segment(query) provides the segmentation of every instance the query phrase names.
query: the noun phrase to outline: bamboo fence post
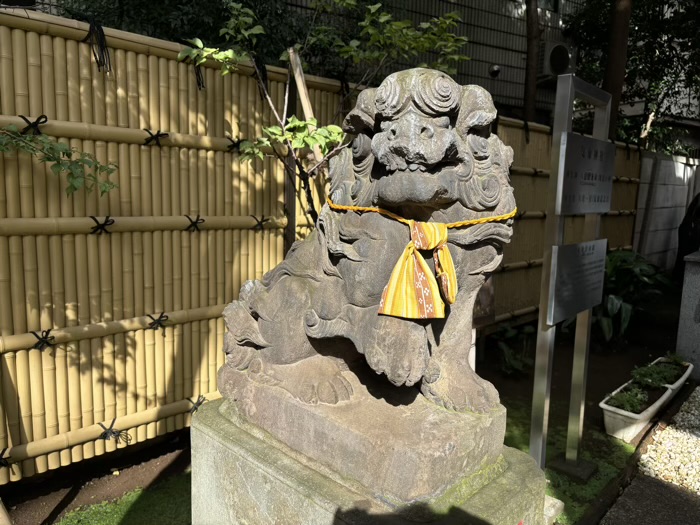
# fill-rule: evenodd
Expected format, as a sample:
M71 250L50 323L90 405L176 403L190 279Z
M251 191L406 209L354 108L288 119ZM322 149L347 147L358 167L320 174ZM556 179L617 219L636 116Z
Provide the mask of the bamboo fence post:
M74 88L80 85L78 55L78 44L73 40L65 40L65 64L60 64L58 55L56 71L63 71L64 66L66 74L65 85L66 97L57 97L57 115L65 120L80 121L80 110L79 91ZM77 250L76 235L63 235L64 279L66 295L66 326L77 326L79 314L78 299L78 290L76 280L76 256ZM80 369L80 345L74 342L66 344L66 349L68 353L68 371L70 418L70 431L81 428L83 422L82 399L85 394L81 392L82 384ZM62 197L61 217L74 217L74 206L75 198ZM84 446L80 444L71 448L71 458L73 462L83 460ZM57 86L61 91L64 86ZM69 84L73 89L68 89Z
M163 232L162 255L163 260L162 273L162 288L163 292L162 311L173 311L173 232L168 230ZM164 344L165 359L164 380L165 399L161 401L166 404L174 402L174 370L176 355L174 351L174 335L172 326L167 326L164 330L165 335ZM161 208L161 214L168 216L172 215L171 199L172 189L171 154L176 154L174 148L164 147L161 151L162 191L161 196L162 201ZM167 432L175 431L175 420L173 416L165 421Z
M236 74L232 83L234 91L232 114L232 131L233 137L244 137L243 117L246 105L243 87L246 83L240 75ZM238 297L241 284L242 262L242 249L245 233L240 230L234 230L232 241L232 280L231 301ZM239 216L243 212L241 201L243 178L247 168L240 162L240 155L232 155L231 161L232 177L231 187L232 195L232 213Z
M213 304L225 304L225 233L222 229L215 232L215 254L216 266L215 295L213 299ZM217 199L215 212L217 216L225 216L225 184L224 179L225 175L224 156L223 152L215 152L216 178L216 193ZM215 371L213 375L215 382L213 390L216 389L217 370L223 365L223 353L224 321L222 317L215 320L216 327L215 362ZM223 125L223 120L219 118L219 122ZM223 82L219 85L223 88Z
M132 275L130 259L125 252L129 251L128 232L111 235L111 249L114 256L113 262L114 266L112 278L113 282L113 319L122 319L125 315L125 304L127 299L132 300L130 287L131 283L128 278ZM108 125L126 127L128 123L127 57L124 50L116 49L113 54L116 66L115 71L109 76L108 105L107 119ZM128 334L119 334L114 337L115 355L114 383L115 395L115 417L121 417L127 414L127 386ZM128 201L130 197L129 182L127 177L128 155L128 144L116 144L118 188L109 193L111 213L121 216L131 214L124 209L131 206Z
M196 284L199 297L199 306L207 306L208 292L207 286L208 274L208 252L207 233L199 233L195 235L199 243L199 279ZM199 349L200 361L198 365L200 392L207 392L209 381L208 374L209 370L208 363L208 321L199 321L199 338L195 343ZM209 135L210 124L213 120L213 99L208 90L197 90L198 100L198 111L197 134L204 137ZM204 215L208 215L207 205L209 188L207 182L208 178L206 156L206 151L197 150L197 181L201 188L198 195L197 209ZM212 77L206 68L202 72L205 76L207 85L211 86Z
M35 349L17 351L17 366L19 402L22 419L23 441L28 442L34 440L36 433L44 438L45 430L41 354ZM21 257L24 276L24 290L12 299L24 305L26 325L29 330L40 330L40 319L38 303L38 286L36 244L31 237L22 237L22 251L15 255ZM30 115L30 106L28 86L28 56L26 32L18 30L12 30L13 68L16 110L20 114ZM20 153L18 157L20 210L21 218L34 217L32 160L28 154ZM32 476L35 472L44 472L47 468L46 458L36 458L30 468Z
M183 307L182 297L183 293L183 285L182 268L184 253L182 247L182 231L173 231L172 236L172 255L173 261L172 268L172 301L171 308L180 311ZM174 401L185 398L184 381L184 370L183 363L185 351L183 344L183 324L176 324L173 329L173 351L175 356L174 369L174 391L173 395ZM171 213L182 215L180 188L180 148L171 148L171 161L170 174L172 178L170 197L171 201ZM184 427L184 419L182 414L178 414L174 417L176 430Z
M123 117L124 126L140 129L139 109L141 104L139 89L139 73L136 54L130 50L126 52L126 65L121 77L126 77L126 101L121 104L125 108L119 111L121 126ZM139 164L139 146L131 144L126 146L127 150L126 158L120 162L120 191L123 197L122 202L122 212L128 216L134 214L136 207L141 207L137 196L140 189L140 180L136 180L132 175L131 169ZM124 278L125 288L124 315L128 317L136 315L135 304L135 291L136 287L135 270L135 247L141 244L140 234L125 233L122 237ZM138 334L132 331L125 334L126 342L126 414L136 413L139 397L136 362ZM141 440L138 429L134 428L127 430L137 443Z
M40 276L39 284L42 295L42 325L53 329L65 326L65 295L63 277L63 256L60 236L37 237L38 253L46 251L46 259L39 256ZM69 430L69 416L67 375L65 345L42 353L46 412L46 433L47 437ZM30 108L35 115L37 110L51 118L56 117L56 77L54 67L54 43L51 37L44 35L39 37L40 59L37 72L40 77L41 93L37 93L31 99L41 98L40 108ZM57 178L51 174L46 165L35 162L35 179L43 179L44 185L37 185L37 190L44 192L46 204L43 208L38 205L42 197L35 194L36 216L60 217L61 195ZM66 450L59 453L52 453L48 458L48 468L53 469L70 463L70 452ZM34 100L34 105L39 104L39 100ZM37 80L30 77L30 82Z
M249 166L247 185L247 194L248 214L254 215L259 213L257 206L258 172L264 171L264 160L253 159ZM249 105L248 131L247 136L254 138L259 136L257 124L260 118L260 110L258 102L259 98L256 81L253 78L247 77L248 89L248 107ZM256 277L257 273L257 266L259 260L257 246L258 244L255 231L249 231L247 236L248 238L248 264L245 279L252 279Z
M232 92L234 81L237 75L228 75L223 78L223 91L224 131L234 141L238 135L237 127L234 121L234 113ZM233 298L233 231L228 230L224 232L224 302L230 302ZM235 173L233 169L233 156L231 152L225 152L223 156L224 169L223 180L224 188L223 192L224 196L224 215L233 215L233 193L235 181Z
M95 235L86 235L87 254L87 274L81 274L87 276L88 286L89 323L99 323L102 319L102 275L100 252L100 239ZM104 390L105 364L103 348L104 341L100 338L94 338L89 341L92 372L92 381L91 390L93 402L93 416L95 422L105 421L105 395ZM98 205L93 195L86 196L86 215L99 216ZM95 155L95 144L91 141L83 141L82 151ZM100 455L104 454L106 447L105 441L99 440L95 442L95 454Z
M9 255L9 241L7 237L0 237L0 336L4 337L12 334L13 324L11 306L12 302L11 291L11 279ZM5 388L11 389L10 376L7 360L3 358L0 363L0 404L0 447L5 448L12 444L10 429L10 405L14 403L14 394L6 395ZM4 158L0 154L0 219L8 216L5 182L6 175ZM11 470L3 467L0 471L0 484L7 484L11 478ZM0 51L0 74L2 71L2 51ZM2 42L2 33L0 33L0 45ZM3 104L0 100L0 109Z
M247 77L241 76L239 88L239 99L241 107L241 113L240 124L241 136L247 139L254 140L249 124L251 107L250 98L248 94L250 81ZM239 157L240 178L239 176L239 200L241 208L240 215L248 215L251 213L250 204L248 197L248 189L253 163L253 161L247 162L241 162ZM250 230L240 231L240 251L239 262L240 266L239 285L235 290L238 294L241 285L246 281L251 274L249 270L249 259L251 258L249 238L252 232Z
M208 304L209 252L208 236L209 232L200 232L196 234L199 242L199 280L198 285L199 305L204 306ZM209 335L209 325L208 321L200 321L200 338L198 342L200 350L200 387L202 392L208 391L209 379L209 349L208 345ZM198 156L197 170L199 182L203 187L199 194L199 204L198 208L206 216L207 212L208 195L209 191L206 156L206 152L200 150L196 152ZM206 130L200 128L200 132L206 133Z
M208 278L206 282L207 298L206 304L211 305L216 304L216 274L217 264L216 255L217 251L216 244L216 231L207 231L206 234L208 263L207 268L207 276ZM217 188L216 177L216 172L215 153L211 151L206 152L207 194L207 216L211 216L216 214ZM209 381L206 390L211 391L216 389L216 342L217 332L216 319L211 319L207 322L208 348L208 356L207 360ZM210 95L210 98L215 98Z
M224 137L224 118L226 110L224 104L224 78L216 71L212 71L213 75L213 94L213 102L214 110L213 133L209 133L217 137Z

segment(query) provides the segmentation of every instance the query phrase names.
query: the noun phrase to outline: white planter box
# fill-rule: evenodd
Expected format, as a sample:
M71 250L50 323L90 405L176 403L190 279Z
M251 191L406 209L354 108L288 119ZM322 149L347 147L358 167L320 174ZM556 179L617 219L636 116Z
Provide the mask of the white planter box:
M628 381L599 403L600 408L603 410L605 427L606 433L626 442L630 443L633 439L656 414L660 410L670 397L672 393L671 389L667 387L666 391L655 403L639 414L629 412L607 405L608 399L631 383L633 381Z
M663 385L671 390L671 394L667 401L670 401L677 393L686 381L690 375L694 367L694 365L690 363L684 362L687 366L686 370L682 376L674 383L670 385ZM660 357L653 361L652 364L663 362L670 362L666 357Z

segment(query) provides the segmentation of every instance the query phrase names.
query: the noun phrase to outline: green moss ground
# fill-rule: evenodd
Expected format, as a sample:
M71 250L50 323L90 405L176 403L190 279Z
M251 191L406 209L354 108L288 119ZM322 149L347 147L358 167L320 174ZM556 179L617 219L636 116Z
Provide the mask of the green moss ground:
M585 483L581 483L565 475L546 468L545 472L548 483L547 493L565 503L564 513L556 522L562 525L573 525L579 520L587 508L610 481L616 477L626 465L628 459L635 451L634 447L594 429L584 429L581 457L585 460L595 463L598 467L597 473ZM505 444L525 452L529 452L530 406L501 400L508 408L508 415ZM547 454L548 462L564 453L566 444L566 427L554 425L549 431Z
M147 489L139 489L128 493L118 500L84 507L75 510L66 515L57 525L65 525L189 525L191 520L190 474L186 473L172 477Z

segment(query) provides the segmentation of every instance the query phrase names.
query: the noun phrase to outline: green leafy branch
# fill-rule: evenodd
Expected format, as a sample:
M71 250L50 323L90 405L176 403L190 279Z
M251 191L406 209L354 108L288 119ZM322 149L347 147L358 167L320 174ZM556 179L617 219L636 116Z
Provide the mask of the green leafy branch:
M242 141L240 146L241 160L251 160L255 158L263 159L266 154L270 154L272 150L281 146L291 146L299 157L300 151L306 148L312 150L317 146L324 157L331 153L334 148L342 144L346 134L339 126L333 125L318 127L317 119L299 120L294 114L287 121L284 127L274 126L263 128L264 137L260 137L254 141ZM319 168L314 167L307 172L311 173Z
M56 176L65 174L67 183L66 192L69 196L82 188L89 192L97 188L102 196L118 186L107 178L116 171L117 165L112 163L102 164L92 155L78 150L44 135L23 135L16 126L11 125L0 129L0 153L19 151L25 152L37 158L40 162L51 164L50 169Z

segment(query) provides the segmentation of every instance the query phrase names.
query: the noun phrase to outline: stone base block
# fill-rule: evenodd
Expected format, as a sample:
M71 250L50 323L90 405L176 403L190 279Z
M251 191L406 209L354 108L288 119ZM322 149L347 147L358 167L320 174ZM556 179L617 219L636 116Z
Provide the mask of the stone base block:
M492 467L459 479L439 498L415 504L394 505L370 492L355 481L344 479L336 473L296 452L265 432L255 432L223 414L226 410L226 401L220 400L204 404L193 417L191 430L192 446L192 525L368 525L399 525L416 523L494 525L542 525L545 483L544 475L528 455L504 446L501 459ZM487 484L482 481L484 476L490 479Z

